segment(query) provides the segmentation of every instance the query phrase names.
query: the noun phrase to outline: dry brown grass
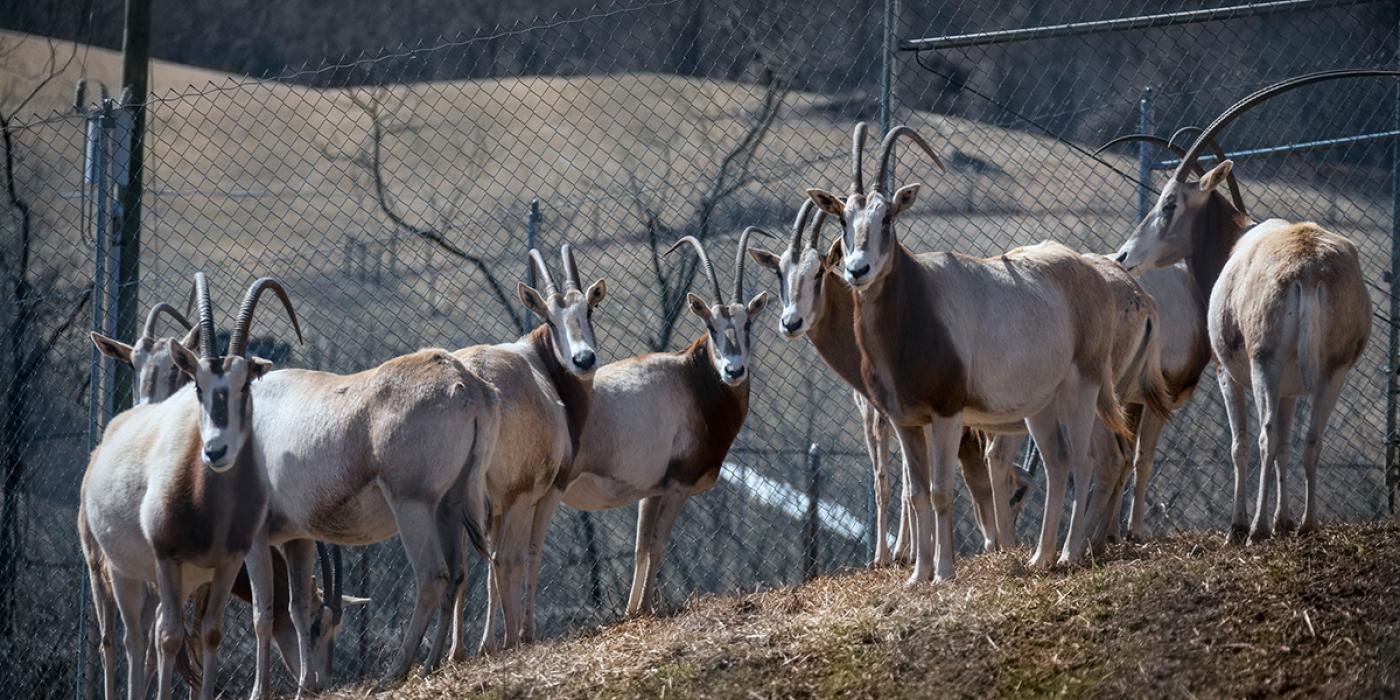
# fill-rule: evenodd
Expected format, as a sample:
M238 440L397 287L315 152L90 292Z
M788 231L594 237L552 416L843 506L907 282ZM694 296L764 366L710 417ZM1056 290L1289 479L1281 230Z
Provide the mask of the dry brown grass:
M450 667L428 679L415 679L378 697L945 697L949 696L1196 697L1379 697L1400 694L1400 520L1328 527L1319 533L1243 549L1225 545L1218 533L1189 534L1146 544L1115 546L1094 565L1045 575L1026 571L1022 552L963 560L955 583L906 589L899 571L862 572L822 579L808 585L733 598L710 597L696 600L672 617L632 620L572 638ZM334 694L341 698L376 697L370 690L354 686Z

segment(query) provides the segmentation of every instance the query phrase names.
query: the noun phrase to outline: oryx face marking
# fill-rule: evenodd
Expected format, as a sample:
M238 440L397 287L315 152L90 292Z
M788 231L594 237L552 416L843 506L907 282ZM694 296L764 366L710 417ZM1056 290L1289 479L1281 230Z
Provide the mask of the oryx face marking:
M592 310L606 297L606 282L600 279L583 292L573 287L551 294L547 298L535 289L522 284L519 291L522 300L540 320L548 326L556 361L574 375L585 378L590 377L598 366L595 337L592 321Z
M202 446L200 456L203 464L217 473L225 471L234 465L252 430L251 416L252 406L250 384L271 366L262 359L231 356L198 359L192 352L178 345L172 345L174 361L184 373L194 379L197 400L200 404L199 429Z
M1214 229L1219 222L1208 221L1213 198L1220 199L1215 204L1217 209L1221 206L1234 211L1224 194L1216 190L1226 179L1232 167L1232 162L1227 160L1203 175L1199 181L1187 182L1171 179L1164 186L1154 207L1138 225L1130 238L1119 250L1115 259L1130 271L1168 267L1191 255L1195 242L1203 236L1219 235Z
M767 292L757 295L746 304L736 304L706 306L698 296L689 294L689 309L704 321L710 340L710 357L712 365L722 381L731 386L742 384L748 377L749 360L752 347L751 340L752 323L767 303Z
M780 329L789 340L801 337L813 326L820 323L822 288L827 272L825 262L815 249L808 248L795 255L791 249L784 252L777 262L778 266L775 270L780 282L780 300L783 304L779 322Z

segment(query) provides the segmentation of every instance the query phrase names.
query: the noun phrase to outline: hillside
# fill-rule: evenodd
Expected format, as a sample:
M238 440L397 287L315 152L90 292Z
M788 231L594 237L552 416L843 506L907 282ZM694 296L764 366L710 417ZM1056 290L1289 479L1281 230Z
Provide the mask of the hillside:
M1092 566L1044 575L1025 572L1022 552L962 560L958 578L951 584L904 589L902 571L859 572L748 596L697 599L670 618L629 621L571 638L453 667L378 696L356 686L335 692L337 698L536 697L873 697L1384 697L1400 691L1400 520L1357 525L1332 525L1312 537L1272 541L1246 550L1224 545L1218 533L1193 533L1139 546L1118 546Z

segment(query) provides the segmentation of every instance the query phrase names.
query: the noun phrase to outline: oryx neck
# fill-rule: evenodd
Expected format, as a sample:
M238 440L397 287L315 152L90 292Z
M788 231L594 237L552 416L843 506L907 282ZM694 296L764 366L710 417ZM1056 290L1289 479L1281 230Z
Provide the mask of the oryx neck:
M586 422L591 400L592 379L583 379L569 371L558 361L554 346L553 337L547 324L540 324L521 341L528 348L532 364L543 370L563 404L566 413L573 453L577 453L582 431Z

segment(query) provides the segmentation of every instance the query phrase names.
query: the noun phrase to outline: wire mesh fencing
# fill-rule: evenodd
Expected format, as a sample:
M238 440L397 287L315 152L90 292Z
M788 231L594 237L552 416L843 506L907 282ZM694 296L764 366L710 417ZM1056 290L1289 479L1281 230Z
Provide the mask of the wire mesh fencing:
M283 365L351 373L424 346L455 348L514 340L535 322L514 298L529 248L573 244L586 280L607 279L610 295L594 316L603 361L680 348L703 332L683 303L698 274L692 262L662 253L684 234L704 239L728 280L737 233L750 223L784 231L809 186L844 191L852 123L880 120L883 93L892 123L910 123L935 144L950 171L943 175L913 152L899 154L897 178L925 184L899 235L909 248L988 255L1051 238L1085 251L1110 252L1128 237L1172 154L1125 148L1091 157L1097 145L1121 133L1201 125L1240 96L1277 79L1327 67L1396 66L1400 10L1383 2L1207 3L968 2L888 9L901 49L887 41L881 3L722 9L686 0L610 6L256 79L225 77L159 94L147 107L145 196L139 251L139 303L183 303L193 270L208 273L216 299L229 299L254 276L277 275L293 294L308 342L298 346L287 322L266 313L255 348ZM94 356L85 329L112 329L118 256L132 254L116 196L126 152L124 110L86 102L73 112L5 121L4 322L0 578L0 693L32 697L101 692L95 638L74 522L87 455L108 410L117 411L114 367ZM660 576L662 598L672 607L692 596L798 583L809 575L865 565L875 534L869 457L851 394L805 341L783 341L772 305L756 323L750 412L714 489L689 501L675 527ZM1371 519L1388 513L1387 451L1391 438L1392 287L1397 180L1394 137L1400 129L1396 84L1361 80L1321 85L1272 101L1223 134L1254 215L1314 220L1358 244L1377 313L1368 350L1349 380L1324 448L1320 500L1324 519ZM588 629L620 618L632 579L635 507L589 513L564 507L550 529L540 586L539 623L544 637ZM1157 533L1226 526L1230 511L1229 437L1218 391L1208 375L1163 436L1150 486L1149 528ZM336 677L348 683L384 672L411 610L414 584L403 549L391 541L345 549L346 591L372 600L349 613L336 648ZM221 686L243 690L252 680L247 606L231 604ZM479 634L484 618L483 567L471 563L467 629ZM959 486L957 540L963 555L981 548L968 501ZM1167 16L1204 7L1220 10L1206 19L1091 25L1102 20ZM1023 540L1038 527L1039 485L1018 524ZM771 273L750 265L748 293L776 289ZM155 66L157 85L189 79L174 66ZM879 66L887 54L893 65L884 93Z

